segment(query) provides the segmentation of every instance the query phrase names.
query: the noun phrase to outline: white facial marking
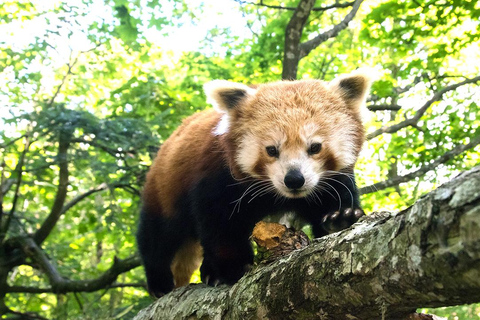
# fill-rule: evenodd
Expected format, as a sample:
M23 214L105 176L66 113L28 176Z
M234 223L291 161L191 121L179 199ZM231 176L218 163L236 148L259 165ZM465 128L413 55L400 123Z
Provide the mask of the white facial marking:
M350 137L355 134L355 126L347 124L342 125L338 124L331 130L333 131L330 135L329 140L331 147L331 149L339 163L339 167L346 167L354 164L356 160L355 147L354 143Z
M312 122L302 127L299 131L299 139L303 142L301 145L291 146L287 150L284 146L280 148L280 154L278 159L267 167L267 173L279 193L288 198L301 198L313 193L323 171L323 160L315 159L308 153L308 149L311 144L316 142L320 143L324 140L321 136L317 134L318 130L318 126ZM292 190L286 186L284 181L288 171L293 169L297 169L301 172L305 180L304 186L296 190ZM286 142L286 138L282 141Z
M301 132L301 136L303 140L307 142L309 139L313 139L313 138L318 130L318 126L316 124L312 123L309 123L303 126L303 132Z
M336 123L328 123L328 128L322 128L324 133L320 133L318 125L313 123L309 123L298 129L298 137L293 137L291 142L300 141L296 144L288 143L285 131L277 129L268 134L248 133L241 139L236 159L241 169L252 177L265 179L254 172L254 168L262 154L268 146L276 146L279 151L279 156L270 162L265 163L265 172L279 194L288 198L303 198L313 194L322 176L325 172L325 165L326 157L322 157L321 150L319 156L311 155L307 152L312 143L320 143L330 151L337 160L340 166L344 167L354 164L356 160L355 145L351 137L355 135L356 127L345 119ZM301 172L305 180L304 185L298 189L292 190L285 185L285 177L291 169L296 169Z
M243 171L249 173L251 176L256 177L252 170L259 156L258 154L259 150L259 146L255 137L251 134L246 134L242 139L239 146L238 153L236 156L236 160L239 165Z
M307 196L312 193L319 180L321 169L319 162L310 157L307 152L307 147L306 145L294 150L285 150L281 152L278 160L269 166L268 170L268 174L279 193L288 198L301 198ZM304 184L300 189L293 191L286 186L284 182L286 174L293 169L299 169L305 180Z

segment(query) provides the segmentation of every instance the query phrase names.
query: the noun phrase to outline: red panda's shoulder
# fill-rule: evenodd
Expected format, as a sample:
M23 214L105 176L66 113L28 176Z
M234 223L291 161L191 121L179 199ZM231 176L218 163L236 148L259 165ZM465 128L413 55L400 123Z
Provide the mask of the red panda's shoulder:
M221 150L215 151L219 147L218 138L213 132L222 115L217 111L210 109L194 114L187 118L183 122L162 145L147 175L147 179L143 193L143 200L145 205L161 210L160 214L167 216L173 215L175 204L185 190L189 190L195 182L210 171L222 165Z

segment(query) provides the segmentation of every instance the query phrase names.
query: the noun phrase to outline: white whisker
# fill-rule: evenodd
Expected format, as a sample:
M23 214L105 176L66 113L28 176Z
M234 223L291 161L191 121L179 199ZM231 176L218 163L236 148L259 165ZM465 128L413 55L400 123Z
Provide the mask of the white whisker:
M325 184L332 189L336 194L338 198L339 202L339 206L338 210L340 210L342 206L341 196L340 195L338 191L329 183L325 181L319 181L319 183L321 183ZM327 189L321 189L327 192L335 198Z
M353 208L354 197L353 196L352 192L350 190L345 184L338 180L332 178L324 177L324 179L332 180L335 181L345 187L349 193L351 198L351 207Z
M319 187L319 186L324 185L328 186L326 187L331 187L333 188L329 183L321 181L318 182L318 187L317 185L316 190L319 190L321 194L324 191L328 193L333 198L335 198L334 194L331 193L328 189L320 188Z
M316 199L318 199L320 207L321 206L323 206L322 200L321 199L317 193L315 192L313 192L312 194L311 192L312 198L316 204Z
M273 187L273 185L271 185L270 181L263 181L267 183L266 184L261 186L263 187L259 189L258 189L251 194L252 197L256 195L257 193L261 193L264 189L264 188Z
M353 185L354 184L355 186L355 179L354 181L355 175L352 173L347 173L339 171L325 171L326 174L335 175L339 175L337 174L343 175L349 178Z
M262 186L264 187L259 190L257 190L255 195L252 194L252 198L247 202L249 203L255 199L255 198L260 197L270 192L275 190L275 187L272 185L268 185L266 186Z
M229 218L230 220L233 215L235 211L240 212L241 202L245 196L246 197L249 193L255 193L267 186L264 186L264 184L268 184L271 182L268 180L256 180L258 181L254 181L251 185L250 184L240 197L236 200L231 202L230 204L236 203Z

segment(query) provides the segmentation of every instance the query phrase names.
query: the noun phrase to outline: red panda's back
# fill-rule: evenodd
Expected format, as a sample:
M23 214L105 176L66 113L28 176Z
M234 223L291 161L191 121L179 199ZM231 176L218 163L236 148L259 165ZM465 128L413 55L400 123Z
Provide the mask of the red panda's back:
M182 193L190 189L192 184L202 177L223 164L223 152L219 149L218 138L212 133L221 116L216 110L206 110L195 114L185 119L182 124L165 142L161 147L147 175L147 179L143 193L144 205L150 208L150 213L170 216L174 214L175 205Z

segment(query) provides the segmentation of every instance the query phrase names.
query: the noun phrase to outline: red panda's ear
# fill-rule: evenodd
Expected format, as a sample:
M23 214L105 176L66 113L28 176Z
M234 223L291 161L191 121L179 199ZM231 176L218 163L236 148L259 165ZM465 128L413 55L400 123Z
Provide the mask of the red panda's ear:
M351 73L342 75L333 80L330 84L330 87L339 92L342 97L353 109L358 111L362 105L364 105L367 95L370 89L371 84L373 80L372 74L373 70L358 70Z
M243 101L249 97L255 94L256 90L251 88L246 85L239 83L231 82L223 80L216 80L209 82L204 85L204 90L207 97L207 102L212 104L216 109L223 112L227 112L237 107Z

